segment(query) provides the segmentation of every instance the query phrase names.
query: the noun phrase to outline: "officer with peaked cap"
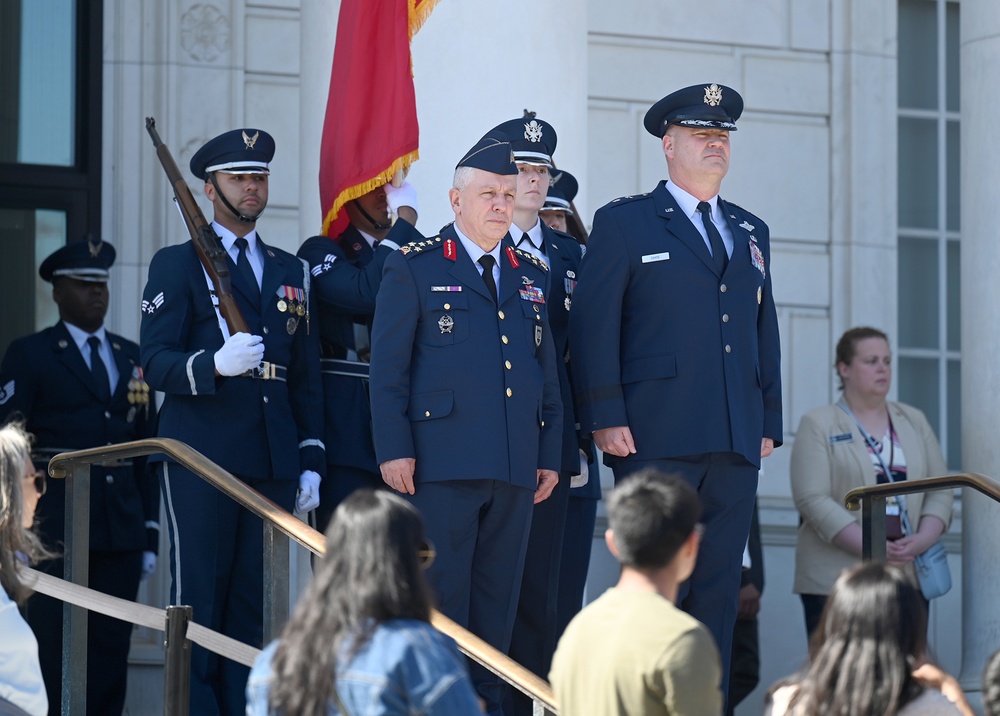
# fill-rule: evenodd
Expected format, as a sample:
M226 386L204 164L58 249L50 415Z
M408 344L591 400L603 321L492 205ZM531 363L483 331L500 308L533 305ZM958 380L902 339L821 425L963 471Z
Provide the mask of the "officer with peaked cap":
M316 506L321 475L325 472L318 337L307 262L263 242L255 226L268 201L269 165L275 150L274 140L263 129L245 128L229 131L207 142L190 160L191 173L204 181L204 192L214 209L213 231L218 235L231 276L233 298L252 332L231 333L213 301L213 289L190 241L160 249L151 261L141 308L141 357L151 388L165 393L158 434L185 442L286 510L309 511ZM171 540L171 603L193 605L195 621L244 642L257 645L262 643L263 606L262 527L260 519L184 467L158 455L161 484L168 507L168 527ZM243 715L248 668L195 646L192 651L191 713Z
M563 170L554 171L551 173L549 187L544 202L539 214L542 219L549 227L566 233L567 229L566 217L575 215L572 209L572 202L578 192L578 183L574 176Z
M779 339L771 281L769 230L761 219L718 195L729 166L731 134L743 110L743 100L735 90L713 82L680 89L650 107L643 126L660 141L670 176L648 194L615 199L596 213L575 297L570 330L575 383L583 427L591 432L618 480L646 466L681 475L698 489L704 509L705 532L695 572L680 594L678 602L711 630L720 648L726 690L743 550L747 542L760 463L782 440ZM609 341L592 341L594 335L615 337Z
M518 173L511 234L517 247L547 265L545 287L549 322L556 354L564 414L559 481L551 497L534 507L528 548L510 651L511 657L535 673L546 674L555 649L557 634L557 602L562 543L571 477L581 472L578 434L567 365L569 313L582 255L580 244L568 234L552 230L538 217L548 191L557 135L552 125L527 112L524 117L503 122L493 130L510 136ZM518 693L510 693L511 703L506 710L510 713L531 713L531 701Z
M33 460L42 471L54 454L143 438L155 435L155 410L139 364L139 345L105 329L104 321L109 299L109 269L115 260L115 250L109 243L92 239L69 243L46 258L39 269L40 278L52 284L52 295L61 316L57 325L11 342L0 367L0 423L19 416L26 420L26 429L34 435ZM94 464L91 468L89 586L112 596L134 601L141 578L148 577L155 569L159 530L159 493L154 475L147 473L145 458ZM121 714L124 707L131 624L90 612L88 636L87 712L91 714ZM60 714L62 659L62 601L36 594L27 604L27 620L36 634L50 712ZM37 529L45 545L59 552L64 550L65 480L49 480L47 493L39 503ZM63 577L62 558L41 564L41 570Z
M508 138L493 131L474 146L458 164L449 197L456 219L433 238L405 245L386 259L372 333L371 398L376 454L385 483L405 496L424 514L428 535L437 547L437 558L427 573L442 612L505 653L509 647L533 504L549 498L561 469L562 407L553 341L547 318L550 305L544 264L533 255L515 248L508 235L515 204L517 170ZM473 680L490 713L501 714L502 681L481 667L472 667Z

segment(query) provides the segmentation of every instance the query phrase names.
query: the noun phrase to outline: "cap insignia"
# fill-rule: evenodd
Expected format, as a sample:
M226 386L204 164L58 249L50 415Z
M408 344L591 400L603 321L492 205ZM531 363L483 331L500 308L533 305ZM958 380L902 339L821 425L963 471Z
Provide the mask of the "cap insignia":
M255 133L252 137L248 136L244 130L242 133L242 137L245 144L245 148L248 150L252 150L255 144L259 137L259 131Z
M91 257L96 259L99 255L102 247L103 241L99 239L96 244L92 241L88 240L88 249Z
M560 181L563 176L562 171L551 176L550 181L550 187L554 186Z
M533 119L524 125L525 129L524 138L531 142L540 142L542 138L542 126L535 120Z
M719 105L722 100L722 88L714 83L705 88L704 102L708 105L714 107Z

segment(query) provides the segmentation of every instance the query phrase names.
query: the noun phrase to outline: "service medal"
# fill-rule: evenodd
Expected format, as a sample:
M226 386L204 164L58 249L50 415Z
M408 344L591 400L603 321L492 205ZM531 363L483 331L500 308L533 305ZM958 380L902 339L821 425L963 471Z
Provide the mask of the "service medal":
M277 303L277 307L280 312L286 312L288 308L288 305L285 299L279 299Z
M298 319L294 317L289 317L286 323L286 329L289 335L293 335L297 329L298 323Z
M454 319L450 315L446 314L439 319L438 324L441 334L450 334L454 327Z
M566 296L564 299L564 304L566 312L570 311L572 302L570 296Z
M300 303L295 307L295 311L298 316L304 316L305 312L305 308L303 304Z

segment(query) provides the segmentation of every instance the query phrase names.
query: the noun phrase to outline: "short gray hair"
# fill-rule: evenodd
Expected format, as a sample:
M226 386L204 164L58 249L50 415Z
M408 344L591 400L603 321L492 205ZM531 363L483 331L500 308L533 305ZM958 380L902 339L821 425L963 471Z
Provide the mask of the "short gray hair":
M460 191L466 187L471 182L475 172L475 168L466 166L460 166L456 168L453 179L453 188Z

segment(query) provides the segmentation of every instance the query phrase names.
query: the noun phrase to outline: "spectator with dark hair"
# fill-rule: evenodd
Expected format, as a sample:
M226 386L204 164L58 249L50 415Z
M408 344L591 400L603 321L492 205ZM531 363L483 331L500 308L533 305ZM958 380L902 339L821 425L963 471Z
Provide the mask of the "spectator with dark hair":
M422 571L433 560L434 549L426 540L422 519L416 509L389 491L363 488L352 493L336 508L325 537L331 549L318 564L312 583L299 602L279 641L270 644L256 661L247 686L248 715L293 714L300 716L325 716L329 714L419 714L448 716L480 713L479 705L459 651L453 641L430 626L431 601Z
M618 584L588 606L571 621L559 643L550 676L563 716L610 716L670 714L721 714L722 708L720 655L709 632L702 624L676 606L679 585L692 574L698 553L701 507L697 494L683 479L644 469L619 482L609 498L606 543L622 566Z
M843 573L834 584L810 647L810 663L797 674L775 685L769 693L766 713L770 716L817 716L831 714L886 716L942 716L967 712L956 707L943 692L957 696L944 688L955 681L933 666L927 676L913 670L925 657L927 613L921 594L899 567L867 562Z

